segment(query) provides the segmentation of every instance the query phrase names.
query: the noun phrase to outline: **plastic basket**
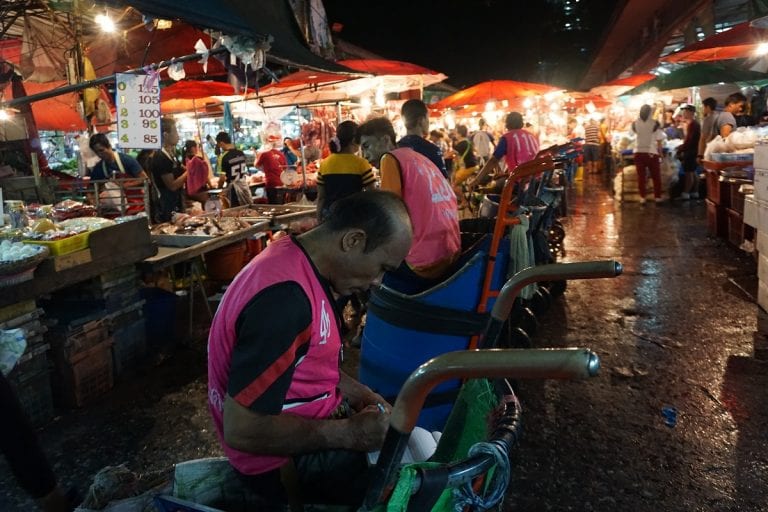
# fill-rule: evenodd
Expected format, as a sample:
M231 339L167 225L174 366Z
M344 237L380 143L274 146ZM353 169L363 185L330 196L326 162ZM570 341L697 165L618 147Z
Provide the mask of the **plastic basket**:
M58 256L73 253L88 248L89 242L90 231L89 231L73 236L53 241L24 240L24 243L46 246L53 256Z
M43 247L38 252L38 253L22 260L6 262L0 262L0 276L14 276L30 269L34 270L40 263L48 257L49 251L47 248Z

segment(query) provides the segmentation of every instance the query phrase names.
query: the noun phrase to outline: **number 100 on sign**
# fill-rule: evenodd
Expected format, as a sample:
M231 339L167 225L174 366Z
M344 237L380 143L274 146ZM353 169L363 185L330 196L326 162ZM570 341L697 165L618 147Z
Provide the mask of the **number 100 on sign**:
M147 77L142 75L126 74L116 74L116 97L118 136L120 148L151 149L161 148L160 103L160 93L158 84L153 81L153 85L148 85Z

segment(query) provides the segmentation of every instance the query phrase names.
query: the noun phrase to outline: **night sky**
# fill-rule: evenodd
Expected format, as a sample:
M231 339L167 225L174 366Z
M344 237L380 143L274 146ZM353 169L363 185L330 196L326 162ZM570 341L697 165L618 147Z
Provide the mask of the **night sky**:
M390 59L409 61L445 73L449 84L461 88L492 79L507 79L541 82L567 87L576 87L590 60L591 53L600 40L617 0L395 0L383 1L361 0L324 0L329 23L339 22L344 25L339 37ZM570 22L570 31L564 28Z

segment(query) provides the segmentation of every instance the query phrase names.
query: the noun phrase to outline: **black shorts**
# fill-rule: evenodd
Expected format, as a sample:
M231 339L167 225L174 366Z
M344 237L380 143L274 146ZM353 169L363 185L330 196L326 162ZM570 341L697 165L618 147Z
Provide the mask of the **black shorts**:
M583 147L583 159L584 163L593 162L597 162L599 159L599 154L600 146L596 144L585 144Z

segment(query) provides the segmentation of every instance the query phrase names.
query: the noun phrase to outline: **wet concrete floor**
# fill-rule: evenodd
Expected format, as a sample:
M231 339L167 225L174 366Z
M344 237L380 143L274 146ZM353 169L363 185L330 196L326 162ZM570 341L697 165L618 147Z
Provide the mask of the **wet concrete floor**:
M768 375L765 365L752 357L758 310L752 298L757 282L754 259L706 234L706 210L703 202L655 204L615 204L601 178L589 176L569 191L569 216L565 220L567 261L617 259L626 266L620 278L570 283L564 296L544 315L533 345L541 347L587 346L600 355L603 367L597 378L575 382L522 382L524 432L516 458L505 511L768 511ZM124 381L101 403L73 412L65 412L38 434L62 483L86 489L93 475L104 466L123 462L137 474L165 470L174 462L220 454L205 406L205 346L198 344L178 351L175 356ZM15 484L4 461L0 459L0 511L30 510L30 502ZM668 405L678 410L676 427L666 426L661 410Z
M587 382L524 382L520 392L524 408L524 435L506 508L511 511L547 510L606 511L768 511L768 395L768 367L752 357L758 310L753 298L757 288L755 259L706 234L706 208L703 201L654 204L615 203L599 177L589 175L586 182L576 183L570 191L569 217L565 220L567 261L615 259L623 263L626 272L619 278L570 282L566 294L542 319L535 347L589 347L602 357L601 374ZM678 412L675 427L666 426L663 407L674 407Z

